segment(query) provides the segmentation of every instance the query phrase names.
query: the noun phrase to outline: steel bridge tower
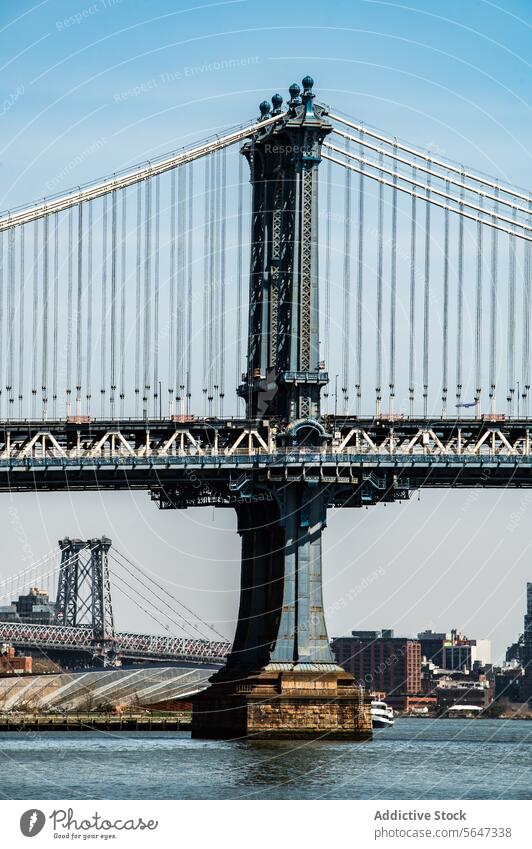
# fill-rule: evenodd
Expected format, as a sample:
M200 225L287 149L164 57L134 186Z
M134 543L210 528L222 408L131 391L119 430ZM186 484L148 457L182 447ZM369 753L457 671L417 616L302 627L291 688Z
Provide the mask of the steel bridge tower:
M105 658L113 651L115 634L108 561L108 552L112 544L110 539L103 537L86 540L66 538L58 542L61 552L61 562L56 603L55 624L74 627L91 627L94 644L98 647Z
M201 737L315 737L323 735L355 739L371 736L370 710L354 680L335 663L327 636L322 597L322 534L331 497L329 485L306 480L304 474L290 480L250 481L247 503L236 505L242 548L241 598L234 645L225 669L213 676L211 687L195 699L192 734ZM252 189L252 247L250 271L248 369L238 393L246 400L248 420L279 419L288 444L317 446L331 438L320 419L320 390L329 380L319 356L318 232L317 209L318 175L323 140L331 130L324 108L314 104L313 79L305 76L302 95L298 84L291 85L288 109L281 120L258 131L241 150L249 164ZM260 105L262 119L281 113L282 97L277 94Z

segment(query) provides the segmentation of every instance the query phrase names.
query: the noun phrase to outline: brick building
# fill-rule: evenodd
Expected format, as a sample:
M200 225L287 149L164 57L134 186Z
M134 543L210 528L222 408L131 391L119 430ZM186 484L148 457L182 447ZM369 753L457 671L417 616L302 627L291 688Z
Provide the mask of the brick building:
M335 638L332 642L332 648L338 663L347 671L354 675L355 679L368 691L385 693L387 701L401 707L407 708L413 697L421 694L421 648L418 640L394 636L391 630L381 631L353 631L351 636Z

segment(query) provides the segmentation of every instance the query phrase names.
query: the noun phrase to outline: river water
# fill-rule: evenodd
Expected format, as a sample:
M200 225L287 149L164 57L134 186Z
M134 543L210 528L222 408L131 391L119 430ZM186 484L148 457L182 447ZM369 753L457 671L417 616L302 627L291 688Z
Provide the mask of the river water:
M532 799L532 722L493 720L440 720L399 718L393 728L376 731L371 743L272 743L193 741L188 732L138 733L75 732L65 733L1 733L0 738L0 798L23 799L319 799Z

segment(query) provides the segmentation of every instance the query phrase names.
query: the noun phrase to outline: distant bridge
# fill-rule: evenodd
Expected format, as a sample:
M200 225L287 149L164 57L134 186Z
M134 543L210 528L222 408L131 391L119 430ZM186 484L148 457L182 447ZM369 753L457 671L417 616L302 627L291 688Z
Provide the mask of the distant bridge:
M180 661L198 663L223 664L231 648L230 643L153 635L146 635L124 632L116 632L112 645L113 651L120 657L140 660L149 659ZM18 648L28 649L37 647L43 650L50 649L75 650L96 653L102 648L94 639L92 629L85 627L68 627L49 625L34 625L23 623L0 622L0 639L11 642Z

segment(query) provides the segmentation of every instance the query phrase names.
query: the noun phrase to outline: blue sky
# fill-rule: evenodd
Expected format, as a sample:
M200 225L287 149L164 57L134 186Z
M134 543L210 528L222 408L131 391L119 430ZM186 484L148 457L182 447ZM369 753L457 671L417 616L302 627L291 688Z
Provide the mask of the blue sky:
M92 179L257 116L259 102L309 73L315 77L317 98L392 134L525 187L532 185L530 108L532 11L529 1L507 0L498 4L483 0L395 3L378 0L290 3L238 0L216 3L115 0L45 0L2 4L0 8L1 79L0 118L0 205L3 209ZM335 511L325 538L325 596L331 636L358 627L394 627L401 634L424 628L449 629L455 625L479 638L492 637L497 656L521 629L526 579L530 580L529 499L518 492L450 492L422 494L421 502L357 511ZM28 540L36 559L51 548L59 536L109 534L125 553L173 580L183 600L231 634L238 596L239 544L231 511L196 511L157 513L144 493L11 496L13 513L0 512L0 530L4 543L3 576L21 569ZM121 627L145 627L134 610L123 607Z
M82 162L68 172L72 183L82 182L255 116L259 100L278 90L285 96L289 83L309 72L315 77L318 97L367 123L519 184L528 185L532 122L529 105L531 17L528 2L507 2L501 5L481 0L447 3L441 16L434 2L393 3L374 0L326 3L263 3L258 0L236 0L214 3L135 2L131 0L49 1L3 5L0 14L0 38L2 42L2 135L0 153L4 177L1 194L4 208L49 192L48 185L67 189L67 176L58 179L66 164L81 156Z

